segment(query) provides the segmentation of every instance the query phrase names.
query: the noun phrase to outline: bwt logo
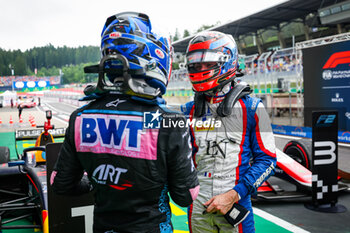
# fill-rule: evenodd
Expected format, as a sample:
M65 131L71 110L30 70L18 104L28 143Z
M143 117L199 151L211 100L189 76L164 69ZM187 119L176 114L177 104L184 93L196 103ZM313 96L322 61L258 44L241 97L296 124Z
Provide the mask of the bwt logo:
M336 117L337 116L333 114L331 115L323 115L319 116L319 117L316 124L317 127L328 127L332 125Z
M106 147L111 148L121 149L124 139L125 139L126 143L126 149L137 150L140 146L140 140L141 136L139 132L142 131L142 124L141 117L138 122L138 120L130 120L130 117L122 117L104 116L98 117L94 116L90 117L85 116L82 118L81 131L81 137L82 145L92 146L96 145L100 142L102 146Z
M344 52L339 52L332 54L323 67L323 69L328 69L337 67L338 65L345 64L349 64L350 62L350 51L342 51Z
M145 129L149 128L153 129L158 128L160 128L161 122L162 116L161 118L161 114L158 109L156 112L144 112L144 121L143 126Z

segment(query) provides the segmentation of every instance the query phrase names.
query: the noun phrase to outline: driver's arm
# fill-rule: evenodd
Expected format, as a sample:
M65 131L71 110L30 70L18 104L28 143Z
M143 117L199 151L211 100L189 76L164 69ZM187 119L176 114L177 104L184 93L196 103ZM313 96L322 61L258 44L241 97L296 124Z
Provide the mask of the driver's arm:
M54 172L52 173L50 181L54 192L58 194L73 195L79 195L88 192L92 190L92 186L88 180L84 175L84 170L78 158L75 148L73 140L74 140L71 135L74 135L74 124L76 113L77 112L73 112L70 118L69 125L66 132L65 139L61 148L58 159L54 167Z
M276 160L275 143L270 120L268 115L262 103L260 102L257 107L253 118L249 118L254 122L252 129L250 133L250 139L251 149L253 157L253 162L251 166L248 170L242 178L241 176L237 185L233 189L239 194L240 198L243 198L250 194L256 193L259 186L273 173L276 166Z

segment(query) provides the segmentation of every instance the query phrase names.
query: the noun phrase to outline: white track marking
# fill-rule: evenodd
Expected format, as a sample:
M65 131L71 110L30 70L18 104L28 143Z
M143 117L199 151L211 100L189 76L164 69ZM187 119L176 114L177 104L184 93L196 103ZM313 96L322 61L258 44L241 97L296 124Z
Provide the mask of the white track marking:
M299 140L303 138L299 137L298 137L286 135L274 134L275 137L283 138L288 139L290 139Z
M268 213L262 210L255 207L253 207L253 213L283 228L294 233L307 233L310 231L307 231L286 221Z
M338 143L339 146L345 147L349 147L350 149L350 144L346 143Z
M61 122L65 124L66 125L68 125L68 122L57 117L53 115L52 117L56 120ZM41 112L44 112L45 114L45 111L40 110L38 106L36 106L36 109ZM49 105L50 107L52 106L50 105ZM46 102L45 104L47 104Z

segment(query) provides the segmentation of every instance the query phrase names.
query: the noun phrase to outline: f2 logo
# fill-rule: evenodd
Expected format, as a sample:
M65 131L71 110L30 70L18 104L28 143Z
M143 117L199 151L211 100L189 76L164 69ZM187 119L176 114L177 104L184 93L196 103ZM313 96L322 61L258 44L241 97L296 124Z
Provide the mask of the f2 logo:
M333 124L334 121L336 117L337 116L333 114L331 115L321 115L318 119L316 125L318 127L328 127L332 124Z
M314 165L328 165L334 163L336 159L336 155L335 152L336 146L334 142L330 141L316 141L314 144L315 150L315 154ZM317 156L325 156L328 155L329 157L330 158L322 159L318 159ZM325 147L328 149L322 149L324 150L316 149L321 147Z

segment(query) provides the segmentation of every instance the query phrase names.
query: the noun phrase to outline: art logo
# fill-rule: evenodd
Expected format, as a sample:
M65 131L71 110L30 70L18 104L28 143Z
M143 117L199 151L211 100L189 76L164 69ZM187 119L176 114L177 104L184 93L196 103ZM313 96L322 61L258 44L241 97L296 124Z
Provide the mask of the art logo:
M107 184L111 187L118 190L124 190L129 187L132 187L132 184L128 181L121 179L122 174L127 173L128 170L124 168L116 167L110 164L100 164L94 171L92 175L92 179L97 183L102 184ZM119 182L119 181L123 181L124 182Z
M158 109L156 112L144 112L144 122L143 127L146 129L151 129L160 128L161 120L161 112L160 114Z

